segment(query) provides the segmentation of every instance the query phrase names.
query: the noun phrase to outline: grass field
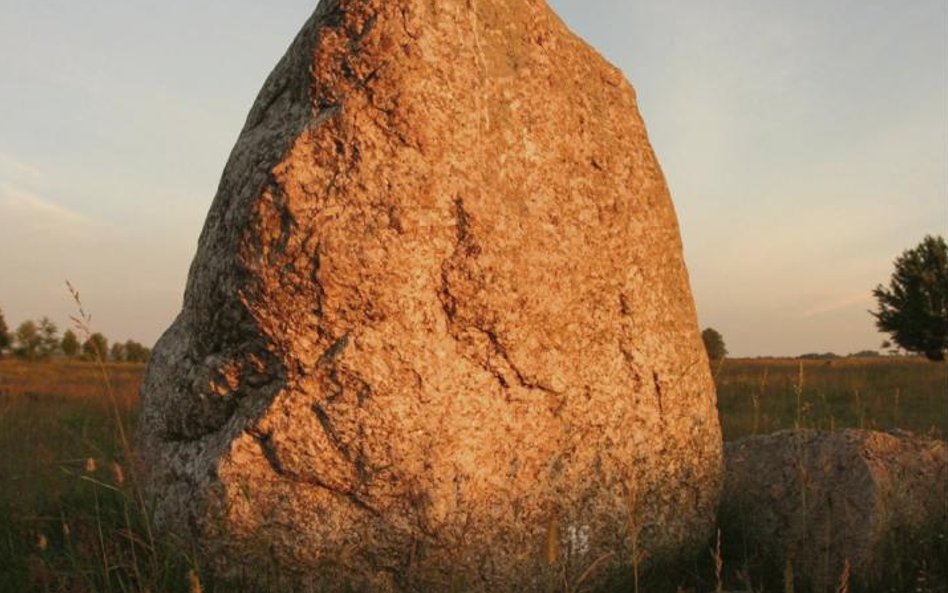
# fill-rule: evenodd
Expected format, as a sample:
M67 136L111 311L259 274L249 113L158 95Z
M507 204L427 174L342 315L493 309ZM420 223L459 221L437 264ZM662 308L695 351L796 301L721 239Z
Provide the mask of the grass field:
M116 426L118 417L126 428L134 425L139 385L143 370L142 365L108 365L106 369L111 387L105 383L100 367L89 363L26 363L10 360L0 361L0 511L0 592L35 591L93 592L150 591L186 591L180 584L184 554L166 554L163 545L148 538L147 518L130 479L133 473Z
M847 427L887 430L897 428L942 438L948 433L948 365L933 363L923 358L848 358L832 360L757 359L726 360L714 369L718 390L719 408L725 440L731 440L752 434L767 433L799 425L826 430Z
M118 420L132 433L136 419L137 392L144 367L136 365L106 365L107 384L98 365L86 363L28 363L0 359L0 592L177 593L244 591L231 584L215 584L203 573L190 544L152 536L147 504L136 487L137 469L117 430ZM948 433L948 365L919 360L883 358L801 362L794 360L728 360L715 368L722 422L726 439L798 426L831 429L846 427L900 428L941 437ZM948 550L943 539L898 551L899 577L881 591L948 592ZM753 583L753 590L778 593L788 591L771 575L751 574L747 559L726 551L740 546L731 541L723 556L723 584L731 590L747 591L746 581ZM713 591L719 587L710 555L703 555L674 576L673 583L656 574L664 585L640 591Z

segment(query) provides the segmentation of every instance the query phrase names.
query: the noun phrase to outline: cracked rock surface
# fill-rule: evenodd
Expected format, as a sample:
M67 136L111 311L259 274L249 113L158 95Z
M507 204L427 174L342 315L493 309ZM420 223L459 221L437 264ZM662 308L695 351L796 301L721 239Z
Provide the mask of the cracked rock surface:
M266 81L227 164L191 269L182 312L155 348L142 391L141 436L160 525L197 536L217 570L285 582L297 590L533 592L578 581L591 587L627 572L633 543L654 562L704 543L713 523L722 477L722 446L711 376L697 326L673 205L630 87L619 72L568 30L542 0L323 0Z

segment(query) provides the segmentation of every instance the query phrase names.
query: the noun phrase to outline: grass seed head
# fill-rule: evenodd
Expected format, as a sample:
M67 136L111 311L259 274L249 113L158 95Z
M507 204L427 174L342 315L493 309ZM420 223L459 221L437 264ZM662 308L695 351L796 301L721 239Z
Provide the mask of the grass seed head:
M203 588L198 573L193 569L188 572L187 576L189 587L189 593L203 593Z
M121 465L114 461L111 465L111 469L114 483L120 486L125 482L125 477L123 469Z

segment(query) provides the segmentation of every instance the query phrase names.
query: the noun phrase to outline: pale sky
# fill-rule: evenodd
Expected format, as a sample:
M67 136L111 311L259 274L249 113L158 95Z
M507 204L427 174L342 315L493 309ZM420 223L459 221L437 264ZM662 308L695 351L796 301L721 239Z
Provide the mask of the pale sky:
M640 106L675 200L701 324L721 331L733 356L794 355L812 351L845 353L878 347L881 340L867 311L874 306L870 290L889 278L893 258L928 234L948 234L948 3L943 0L553 0L551 4L571 27L624 71L638 91ZM111 337L153 343L179 310L188 266L226 159L261 84L316 4L315 0L252 1L0 0L0 255L0 305L10 325L47 314L64 328L74 308L63 283L68 278L79 288L95 327Z

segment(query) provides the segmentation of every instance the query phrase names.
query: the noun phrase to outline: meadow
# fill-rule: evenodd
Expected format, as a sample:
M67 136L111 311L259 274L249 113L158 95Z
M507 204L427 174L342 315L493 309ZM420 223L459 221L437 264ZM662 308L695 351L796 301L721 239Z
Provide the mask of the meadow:
M251 591L235 583L215 583L202 569L191 543L158 536L152 531L147 502L139 488L139 472L132 449L138 392L144 366L135 364L99 364L61 361L30 363L7 359L0 363L0 592L155 593ZM914 358L888 358L803 361L784 359L726 360L713 368L718 387L721 418L726 440L798 426L832 430L845 427L906 430L942 438L948 433L948 366ZM764 574L765 559L748 557L740 542L731 540L719 546L709 541L709 553L684 563L675 573L645 575L638 590L660 592L748 591L785 593L795 588L780 575ZM883 592L948 592L948 545L943 528L921 541L899 542L893 554L893 569Z
M938 438L948 436L948 365L933 363L922 357L876 358L844 358L827 360L771 359L725 360L714 367L720 416L725 440L730 441L747 435L767 433L799 426L824 430L849 427L883 430L901 429Z

